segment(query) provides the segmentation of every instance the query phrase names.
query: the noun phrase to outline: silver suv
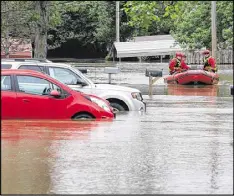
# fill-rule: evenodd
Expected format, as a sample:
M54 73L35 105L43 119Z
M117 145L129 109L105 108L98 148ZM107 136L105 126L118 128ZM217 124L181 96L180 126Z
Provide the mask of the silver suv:
M43 72L63 83L66 84L73 89L79 91L89 94L93 94L105 99L109 101L112 107L114 108L115 112L122 111L146 111L146 105L143 101L142 94L138 89L116 85L106 84L94 84L88 77L83 74L77 69L67 64L62 63L42 62L37 60L29 62L12 61L8 60L1 60L1 67L5 69L28 69Z

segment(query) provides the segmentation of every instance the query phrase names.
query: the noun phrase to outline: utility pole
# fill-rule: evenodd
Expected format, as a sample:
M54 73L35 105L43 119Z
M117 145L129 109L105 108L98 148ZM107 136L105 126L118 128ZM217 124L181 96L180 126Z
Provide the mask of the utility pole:
M119 27L120 23L119 18L119 1L116 1L116 42L119 42L120 41L119 34Z
M216 45L217 41L216 34L216 1L212 1L211 4L212 2L211 10L211 14L212 30L212 55L215 59L216 57L216 51L217 49Z

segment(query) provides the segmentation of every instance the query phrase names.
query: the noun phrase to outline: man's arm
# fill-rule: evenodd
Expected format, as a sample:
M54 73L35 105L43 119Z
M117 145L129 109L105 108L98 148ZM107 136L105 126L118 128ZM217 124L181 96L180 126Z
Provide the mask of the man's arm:
M181 67L182 69L186 69L186 70L191 68L188 66L187 65L183 60L181 63Z
M172 59L169 64L169 69L172 70L173 70L175 65L176 65L176 61L173 59Z

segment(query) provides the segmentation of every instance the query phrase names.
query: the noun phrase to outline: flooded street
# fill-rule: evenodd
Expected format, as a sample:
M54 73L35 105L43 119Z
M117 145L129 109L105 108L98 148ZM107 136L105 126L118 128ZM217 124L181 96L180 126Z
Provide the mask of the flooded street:
M223 65L218 67L219 80L218 84L214 86L200 85L196 86L186 85L182 85L175 87L164 84L163 77L159 78L158 79L153 86L152 93L156 95L172 95L171 92L176 90L178 93L178 89L185 89L180 92L180 95L202 95L201 91L204 91L203 96L230 96L230 85L233 85L233 65ZM114 65L120 69L120 73L116 74L112 74L111 79L111 83L130 87L139 89L143 95L148 95L149 89L149 78L145 76L146 69L152 69L162 71L163 76L168 75L168 63L139 63L118 63ZM79 63L69 63L79 69L87 69L88 71L87 75L93 82L98 83L108 83L108 74L104 73L104 70L107 64L97 64L97 65L90 63L85 64ZM201 65L191 65L189 66L197 69L201 69Z
M154 95L148 97L148 78L144 76L145 67L138 67L133 75L125 66L121 73L113 76L113 82L128 86L138 85L143 92L143 97L147 105L147 112L129 112L119 113L114 121L89 121L85 122L63 121L22 121L8 120L2 121L2 144L1 148L2 156L1 168L2 174L2 194L233 194L233 98L230 94L229 85L233 83L232 71L220 70L221 79L219 85L198 87L170 85L154 85ZM89 72L88 76L97 82L107 80L108 76L99 72Z

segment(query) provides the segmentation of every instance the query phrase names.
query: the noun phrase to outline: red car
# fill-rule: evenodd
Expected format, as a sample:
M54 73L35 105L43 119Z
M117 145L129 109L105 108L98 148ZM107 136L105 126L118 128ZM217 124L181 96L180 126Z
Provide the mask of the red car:
M114 114L112 109L106 101L98 97L75 91L65 85L45 74L36 71L28 70L1 70L1 102L2 106L1 113L1 119L100 119L113 118Z

